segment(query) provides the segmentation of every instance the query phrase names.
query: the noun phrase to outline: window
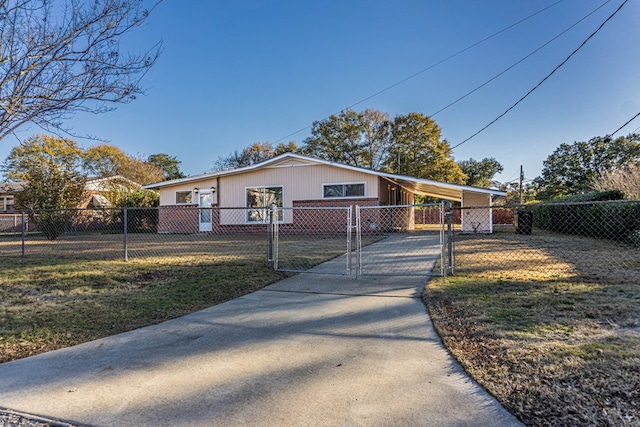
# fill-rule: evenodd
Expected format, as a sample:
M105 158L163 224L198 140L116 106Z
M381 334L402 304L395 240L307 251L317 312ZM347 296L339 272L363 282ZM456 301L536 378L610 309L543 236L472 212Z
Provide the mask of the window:
M282 209L283 203L283 187L280 186L276 187L266 187L246 188L246 198L247 216L246 221L249 223L269 223L269 210L271 205L274 204L278 207L278 221L283 221L283 213Z
M323 185L323 198L346 198L365 197L365 183L352 183L350 184L327 184Z
M176 191L176 204L191 204L192 202L192 192L190 191Z
M14 197L12 196L3 196L5 197L0 197L0 210L6 211L10 211L14 209Z

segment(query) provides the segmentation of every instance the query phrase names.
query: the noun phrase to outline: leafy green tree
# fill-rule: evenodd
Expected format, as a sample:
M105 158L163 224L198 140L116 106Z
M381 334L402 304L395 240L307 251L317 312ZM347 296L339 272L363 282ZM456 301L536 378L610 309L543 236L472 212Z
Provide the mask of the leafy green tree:
M362 112L358 112L348 109L321 121L317 121L313 123L310 137L304 139L303 153L328 160L360 167L378 170L382 168L387 155L391 125L389 115L374 109L368 109Z
M596 137L586 142L563 143L544 161L542 174L533 181L538 189L538 199L546 200L562 196L587 193L593 189L593 183L599 175L616 168L623 168L640 163L640 135L634 134L624 137L620 137L613 140L607 137Z
M176 156L170 156L164 153L159 153L150 155L147 159L147 163L156 166L162 170L164 175L164 180L169 180L183 178L185 177L184 173L180 170L179 166L181 161L177 160Z
M287 144L280 143L274 147L272 143L268 142L256 142L244 148L240 151L236 150L225 157L220 157L214 163L214 170L220 170L233 169L252 165L269 159L287 152L298 152L298 146L292 141Z
M381 170L388 155L391 142L390 140L392 123L389 114L373 109L366 109L361 113L362 119L362 144L365 151L364 156L366 160L367 167L373 170Z
M420 113L411 113L407 115L400 115L391 120L388 114L376 110L368 109L359 113L348 109L327 119L313 123L310 137L304 140L303 153L333 161L355 166L453 183L464 183L465 175L453 159L448 141L440 141L440 129L432 119Z
M139 81L155 63L163 49L161 43L139 53L123 52L119 45L127 34L144 25L150 13L159 2L153 3L145 9L141 0L94 1L74 0L61 0L54 2L47 0L0 0L0 92L0 140L27 123L33 123L46 130L65 129L63 123L74 112L100 113L112 110L106 104L128 103L144 92Z
M503 166L494 158L485 158L480 161L470 158L471 159L458 162L458 164L462 170L463 173L467 176L465 184L471 186L486 188L490 188L494 183L493 179L495 175L503 171Z
M399 174L450 183L463 184L465 180L465 176L461 168L455 162L451 154L451 148L446 140L440 140L441 132L439 126L428 116L416 112L405 115L400 115L395 117L392 124L390 148L385 164L387 171Z
M497 205L506 206L515 206L520 205L520 197L521 193L520 188L520 183L516 181L517 182L497 183L496 188L507 193L505 198L500 199L497 203ZM530 183L524 183L522 190L522 202L525 204L529 204L538 202L536 194L536 189L534 185Z
M274 152L274 156L277 156L286 153L299 153L300 149L294 141L289 141L291 142L285 143L281 142L276 145L273 150Z
M157 191L141 189L135 189L126 191L123 190L115 192L110 198L114 207L155 207L159 206L159 194Z
M347 109L324 120L312 122L311 136L304 140L303 153L331 161L361 167L369 167L368 154L362 141L362 135L364 128L363 114Z
M82 171L82 150L75 141L44 135L39 135L31 138L13 149L5 161L3 168L6 177L11 180L23 182L23 190L15 195L17 207L29 210L29 217L45 235L49 240L53 240L63 233L74 214L72 210L76 208L81 199L87 178Z

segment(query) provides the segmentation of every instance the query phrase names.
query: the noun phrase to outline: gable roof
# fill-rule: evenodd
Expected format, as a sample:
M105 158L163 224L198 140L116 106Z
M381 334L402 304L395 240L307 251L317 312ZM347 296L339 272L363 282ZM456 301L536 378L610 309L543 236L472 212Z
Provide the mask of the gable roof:
M90 191L106 191L110 190L114 188L134 188L139 189L143 187L140 184L129 179L121 175L115 175L107 177L88 177L85 186L85 190Z
M462 201L462 193L468 193L485 194L497 197L504 197L507 192L457 184L453 184L378 171L367 169L294 153L285 153L278 156L249 166L195 175L183 178L142 186L146 189L155 189L192 182L196 182L208 179L245 173L256 170L269 168L290 167L300 167L314 165L324 165L363 173L385 178L412 192L422 195L455 201Z
M86 191L105 191L110 190L114 184L118 187L136 188L138 189L143 187L141 185L120 175L113 175L115 176L103 177L88 177L84 189ZM11 194L24 190L24 181L13 181L11 182L0 182L0 194L4 193Z

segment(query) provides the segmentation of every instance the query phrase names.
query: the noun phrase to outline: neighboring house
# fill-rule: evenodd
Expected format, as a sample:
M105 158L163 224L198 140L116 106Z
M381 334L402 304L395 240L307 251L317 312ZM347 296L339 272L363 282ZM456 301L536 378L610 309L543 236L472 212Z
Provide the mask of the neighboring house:
M80 208L103 208L110 207L111 204L106 196L113 192L127 191L137 189L142 189L141 185L126 178L119 175L101 178L88 178L85 187L82 199L77 207ZM0 211L6 212L15 210L15 195L23 190L23 182L7 182L5 183L0 183Z
M121 176L118 175L104 178L88 178L74 220L75 230L90 229L103 219L106 208L110 208L112 205L108 197L111 193L142 189L141 185ZM0 183L0 231L20 231L22 227L20 213L15 210L15 195L23 190L23 182ZM26 226L28 230L35 230L34 226L25 221Z
M472 210L473 220L462 220L462 230L492 232L492 202L499 197L504 197L507 193L501 191L451 184L370 170L292 153L286 153L274 158L246 167L204 174L147 185L142 188L160 190L160 207L158 231L166 233L190 233L240 225L259 225L268 222L268 207L274 204L281 208L311 207L378 206L412 205L416 194L459 202L464 206L482 206L487 208ZM305 221L301 216L296 217L291 209L281 209L278 215L279 223L296 225L296 221ZM242 215L237 214L238 209L234 213L228 208L242 208ZM411 229L413 224L405 224L402 228Z
M13 183L7 182L5 183L0 183L0 212L9 212L14 210L15 202L15 193L22 190L22 183Z
M85 187L83 197L78 207L92 209L111 207L111 203L107 196L111 193L116 193L142 189L141 185L124 177L119 175L101 178L88 178Z

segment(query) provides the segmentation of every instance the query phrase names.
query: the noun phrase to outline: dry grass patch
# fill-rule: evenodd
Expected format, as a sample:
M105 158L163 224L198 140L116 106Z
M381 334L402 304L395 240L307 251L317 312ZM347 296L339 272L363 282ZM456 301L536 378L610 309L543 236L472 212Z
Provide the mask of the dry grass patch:
M540 234L528 236L501 233L488 236L460 236L456 244L457 276L433 279L425 291L424 297L437 328L447 346L473 377L499 399L503 405L528 425L609 425L640 426L640 257L638 250L588 238Z
M96 339L181 316L257 290L285 277L265 267L265 259L233 256L220 256L216 262L202 263L196 258L159 258L126 262L105 260L97 261L62 259L0 259L0 363Z
M123 261L123 236L111 234L84 234L70 235L51 241L31 236L25 245L25 258L20 258L21 245L19 240L11 236L0 239L0 350L0 363L88 341L160 322L199 310L257 290L287 276L267 268L267 236L263 234L239 234L217 235L204 233L191 235L132 234L128 238L129 262ZM346 237L319 236L291 236L281 243L280 257L282 261L301 269L309 268L346 252Z

